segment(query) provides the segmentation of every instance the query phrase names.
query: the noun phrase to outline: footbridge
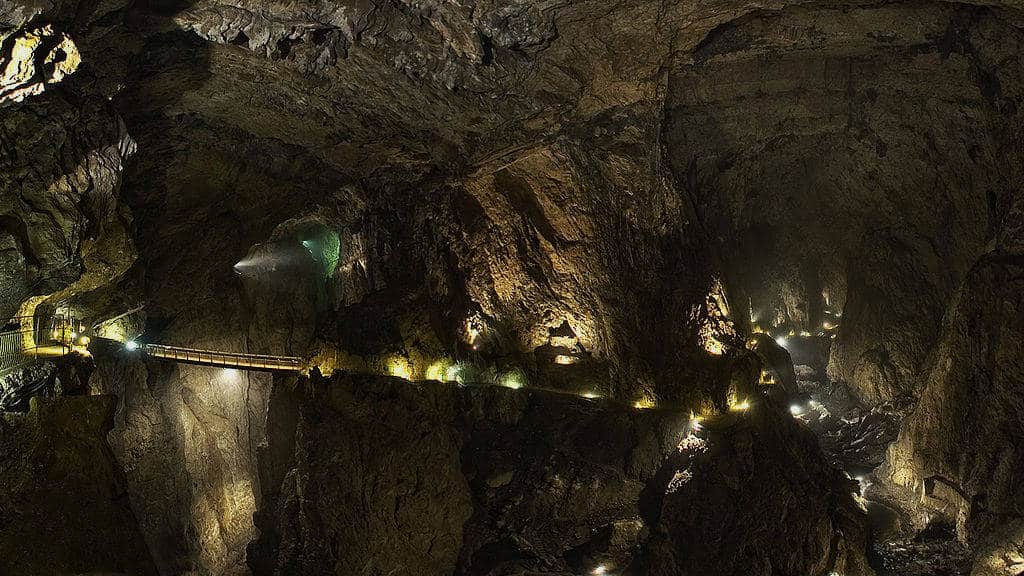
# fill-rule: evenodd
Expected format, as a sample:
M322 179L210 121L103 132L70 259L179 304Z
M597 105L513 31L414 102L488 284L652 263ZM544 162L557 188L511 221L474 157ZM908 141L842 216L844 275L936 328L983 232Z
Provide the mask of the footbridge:
M73 319L57 316L48 319L26 316L11 318L6 324L0 325L0 376L19 370L41 360L61 357L76 351L87 354L88 337L78 332L82 327ZM153 358L175 362L255 371L278 372L302 372L307 364L302 357L217 351L158 344L140 344L130 340L122 343L129 351L138 351ZM99 341L108 339L98 337Z
M239 353L205 350L174 346L151 344L141 344L133 346L150 357L182 363L255 371L278 372L302 372L306 364L302 357Z

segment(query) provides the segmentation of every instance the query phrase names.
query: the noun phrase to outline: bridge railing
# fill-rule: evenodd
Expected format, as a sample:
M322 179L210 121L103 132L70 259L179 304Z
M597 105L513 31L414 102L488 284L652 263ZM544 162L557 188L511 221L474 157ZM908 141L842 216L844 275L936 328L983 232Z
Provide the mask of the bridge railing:
M0 332L0 374L23 365L30 357L30 353L24 348L24 334L19 330L12 331Z
M148 344L142 347L146 354L154 357L189 363L217 366L274 371L301 371L305 364L304 359L298 357L225 352L195 349L173 346Z
M49 345L55 342L65 353L71 350L55 334L67 332L66 326L70 325L70 320L59 317L45 319L29 316L12 317L4 324L0 326L0 375L32 363L42 357L53 357L55 348Z

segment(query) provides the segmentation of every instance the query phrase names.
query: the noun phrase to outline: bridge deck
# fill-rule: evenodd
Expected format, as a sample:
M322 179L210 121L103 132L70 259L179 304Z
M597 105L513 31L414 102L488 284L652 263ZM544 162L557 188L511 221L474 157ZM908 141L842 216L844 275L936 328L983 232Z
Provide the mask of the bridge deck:
M152 357L192 364L261 371L269 371L298 372L302 371L305 365L305 360L299 357L223 352L193 349L181 347L151 344L147 344L141 347L146 354Z

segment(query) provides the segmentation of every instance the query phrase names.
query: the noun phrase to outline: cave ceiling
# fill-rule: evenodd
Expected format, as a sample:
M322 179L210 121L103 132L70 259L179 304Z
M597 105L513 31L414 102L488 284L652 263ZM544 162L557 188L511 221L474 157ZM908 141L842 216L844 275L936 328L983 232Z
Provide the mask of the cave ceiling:
M1024 251L1024 3L1014 0L972 2L544 0L0 0L0 316L69 310L90 325L141 310L147 339L199 348L296 355L335 377L330 394L261 374L239 381L191 367L168 369L102 360L92 388L120 396L111 442L126 471L140 533L161 573L231 573L258 542L249 562L332 562L321 549L278 550L275 538L302 539L288 528L308 477L286 476L273 465L337 474L309 454L331 453L352 466L379 466L376 433L407 447L422 431L434 474L451 488L409 517L429 516L440 505L443 536L411 547L437 565L471 574L521 542L483 510L501 505L500 490L564 489L532 456L582 471L567 500L613 494L601 518L579 512L578 527L627 530L655 574L701 573L682 551L713 513L665 488L678 480L660 460L686 451L666 430L680 423L666 416L555 415L562 401L500 402L477 390L434 391L423 408L391 378L368 394L369 372L409 380L437 380L441 360L485 364L473 377L504 383L543 380L547 392L734 417L749 381L779 380L775 409L727 430L697 485L764 549L779 545L741 502L769 499L772 519L798 511L808 519L793 530L801 556L755 552L735 566L786 566L778 573L827 574L839 565L864 575L864 526L843 478L791 417L804 410L805 362L786 354L787 337L823 338L821 378L882 427L869 463L915 529L943 517L962 543L979 543L975 574L1004 576L1024 563L1008 552L1024 531L1016 487L1024 478L1020 441L1020 258ZM520 421L559 434L608 438L618 461L591 468L592 447L536 444L512 425ZM537 550L564 574L585 552L580 539L558 525ZM937 505L914 500L938 478L956 489ZM365 415L385 405L415 425L390 427ZM772 487L731 498L738 474ZM961 447L940 422L953 420L971 442ZM724 540L699 561L720 566ZM173 477L146 492L170 460ZM994 391L983 403L965 401L977 388ZM523 515L549 508L544 491ZM320 439L355 436L351 449ZM340 539L359 539L338 518ZM324 498L348 501L350 485ZM467 465L465 449L490 455ZM405 517L379 530L407 530ZM323 435L295 436L295 425ZM239 267L271 262L251 274Z

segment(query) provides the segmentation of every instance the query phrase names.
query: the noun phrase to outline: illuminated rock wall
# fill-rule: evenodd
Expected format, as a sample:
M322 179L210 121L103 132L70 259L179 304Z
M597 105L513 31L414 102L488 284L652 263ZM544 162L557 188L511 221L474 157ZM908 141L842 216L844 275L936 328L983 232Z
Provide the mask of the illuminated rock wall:
M424 575L571 574L776 574L780 565L789 573L865 575L863 517L850 494L857 486L826 463L812 436L766 400L745 411L708 418L699 433L711 449L688 460L679 447L693 429L686 412L636 409L626 405L550 393L494 387L463 387L439 383L411 384L395 378L340 376L276 386L268 409L268 445L260 454L260 483L263 493L257 523L261 535L248 552L254 574L340 574L363 573ZM687 468L693 479L668 495L670 479Z
M984 256L970 272L945 317L940 342L924 377L921 397L913 415L906 421L897 442L890 447L882 476L896 496L918 515L914 519L921 524L938 518L957 526L960 535L975 551L975 574L982 576L1006 576L1019 573L1024 566L1024 521L1019 512L1024 504L1019 486L1024 479L1024 455L1017 440L1024 420L1019 394L1024 384L1024 358L1022 352L1024 317L1024 261L1019 250L1001 250Z

